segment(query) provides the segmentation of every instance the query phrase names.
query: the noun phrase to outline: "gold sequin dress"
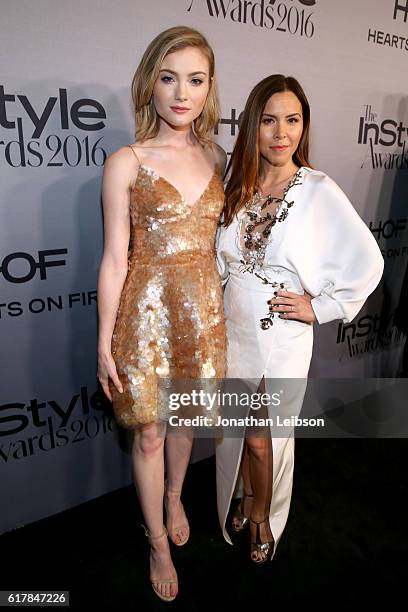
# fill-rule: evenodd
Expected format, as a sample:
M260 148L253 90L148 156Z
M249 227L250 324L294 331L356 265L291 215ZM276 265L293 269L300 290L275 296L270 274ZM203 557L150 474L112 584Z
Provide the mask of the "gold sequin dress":
M167 180L149 167L140 163L137 177L131 189L130 199L131 247L128 272L122 291L112 339L112 355L124 390L121 395L109 379L116 422L127 429L141 424L156 421L160 413L158 384L160 380L222 378L225 374L226 350L222 289L215 259L215 234L224 199L223 187L217 163L205 189L194 204L187 203L176 188Z

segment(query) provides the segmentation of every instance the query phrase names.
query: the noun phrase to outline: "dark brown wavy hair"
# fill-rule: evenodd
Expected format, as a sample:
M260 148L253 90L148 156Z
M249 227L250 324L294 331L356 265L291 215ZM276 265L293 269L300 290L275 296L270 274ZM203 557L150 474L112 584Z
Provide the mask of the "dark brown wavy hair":
M310 167L309 154L310 107L304 91L298 81L292 77L279 74L266 77L252 89L245 106L238 135L225 175L231 170L231 174L226 187L225 196L224 219L223 224L228 227L234 216L254 194L260 170L259 133L261 118L268 100L273 94L288 91L293 92L301 102L303 118L303 132L297 149L293 156L293 160L296 165Z

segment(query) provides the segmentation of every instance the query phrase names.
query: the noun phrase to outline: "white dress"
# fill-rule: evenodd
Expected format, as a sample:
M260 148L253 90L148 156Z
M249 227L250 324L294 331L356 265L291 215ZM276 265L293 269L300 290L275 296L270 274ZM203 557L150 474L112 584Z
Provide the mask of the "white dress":
M256 232L249 235L245 230L251 222L247 210L240 210L229 226L220 228L217 235L217 259L222 281L225 286L224 299L227 336L227 377L257 380L279 378L304 378L305 384L300 387L291 414L299 413L303 400L313 347L313 325L299 321L279 318L277 314L270 320L267 301L282 285L286 290L301 294L305 291L313 296L312 305L319 325L340 318L347 324L356 316L381 279L384 264L382 256L375 239L339 186L323 172L301 167L289 185L277 210L263 249L253 250L245 248L245 239L256 243ZM292 490L294 459L294 437L272 437L273 461L272 494L269 520L275 543L274 555L288 517ZM243 487L238 479L244 438L223 437L216 442L217 482L217 501L220 524L226 541L233 544L226 530L226 519L234 492ZM268 210L257 208L262 216ZM259 228L265 230L268 221Z

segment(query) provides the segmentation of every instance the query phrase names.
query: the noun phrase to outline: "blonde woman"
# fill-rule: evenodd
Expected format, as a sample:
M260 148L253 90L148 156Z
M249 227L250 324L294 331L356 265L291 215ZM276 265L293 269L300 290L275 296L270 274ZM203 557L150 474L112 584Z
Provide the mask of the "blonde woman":
M168 536L176 546L184 545L189 537L189 525L180 497L192 445L191 434L165 437L165 427L160 420L158 385L161 379L224 377L225 370L225 332L220 281L214 258L214 237L224 198L221 176L226 162L225 152L210 140L209 135L218 122L218 105L213 52L204 36L191 28L179 26L162 32L148 46L134 75L132 89L136 126L136 142L114 152L105 163L102 187L105 233L104 250L100 268L98 290L99 320L98 377L107 396L112 401L116 420L121 426L133 430L133 467L135 484L143 513L150 545L150 578L156 594L164 601L172 601L178 593L177 574L171 558ZM166 508L166 528L163 523L163 500ZM165 462L167 474L166 487L164 479Z

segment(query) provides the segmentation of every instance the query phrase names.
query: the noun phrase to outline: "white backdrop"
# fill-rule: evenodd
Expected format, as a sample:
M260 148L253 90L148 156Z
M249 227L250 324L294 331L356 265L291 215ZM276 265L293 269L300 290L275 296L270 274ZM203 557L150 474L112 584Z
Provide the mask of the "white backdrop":
M250 89L263 77L277 72L298 77L309 98L312 111L312 163L335 179L345 191L378 240L386 261L384 281L352 325L328 324L317 330L312 376L393 376L399 373L401 349L405 338L392 323L408 256L407 206L408 202L408 98L406 87L408 48L408 0L342 0L258 0L191 0L107 1L1 0L0 47L0 360L0 466L2 497L0 531L5 531L65 509L131 482L128 435L118 430L96 391L96 289L98 268L102 251L102 221L100 203L100 182L105 156L120 146L135 141L129 87L144 48L157 33L173 25L187 24L202 30L215 50L223 118L216 139L230 153L239 117ZM202 440L195 449L195 459L209 451ZM305 235L305 249L312 248Z

